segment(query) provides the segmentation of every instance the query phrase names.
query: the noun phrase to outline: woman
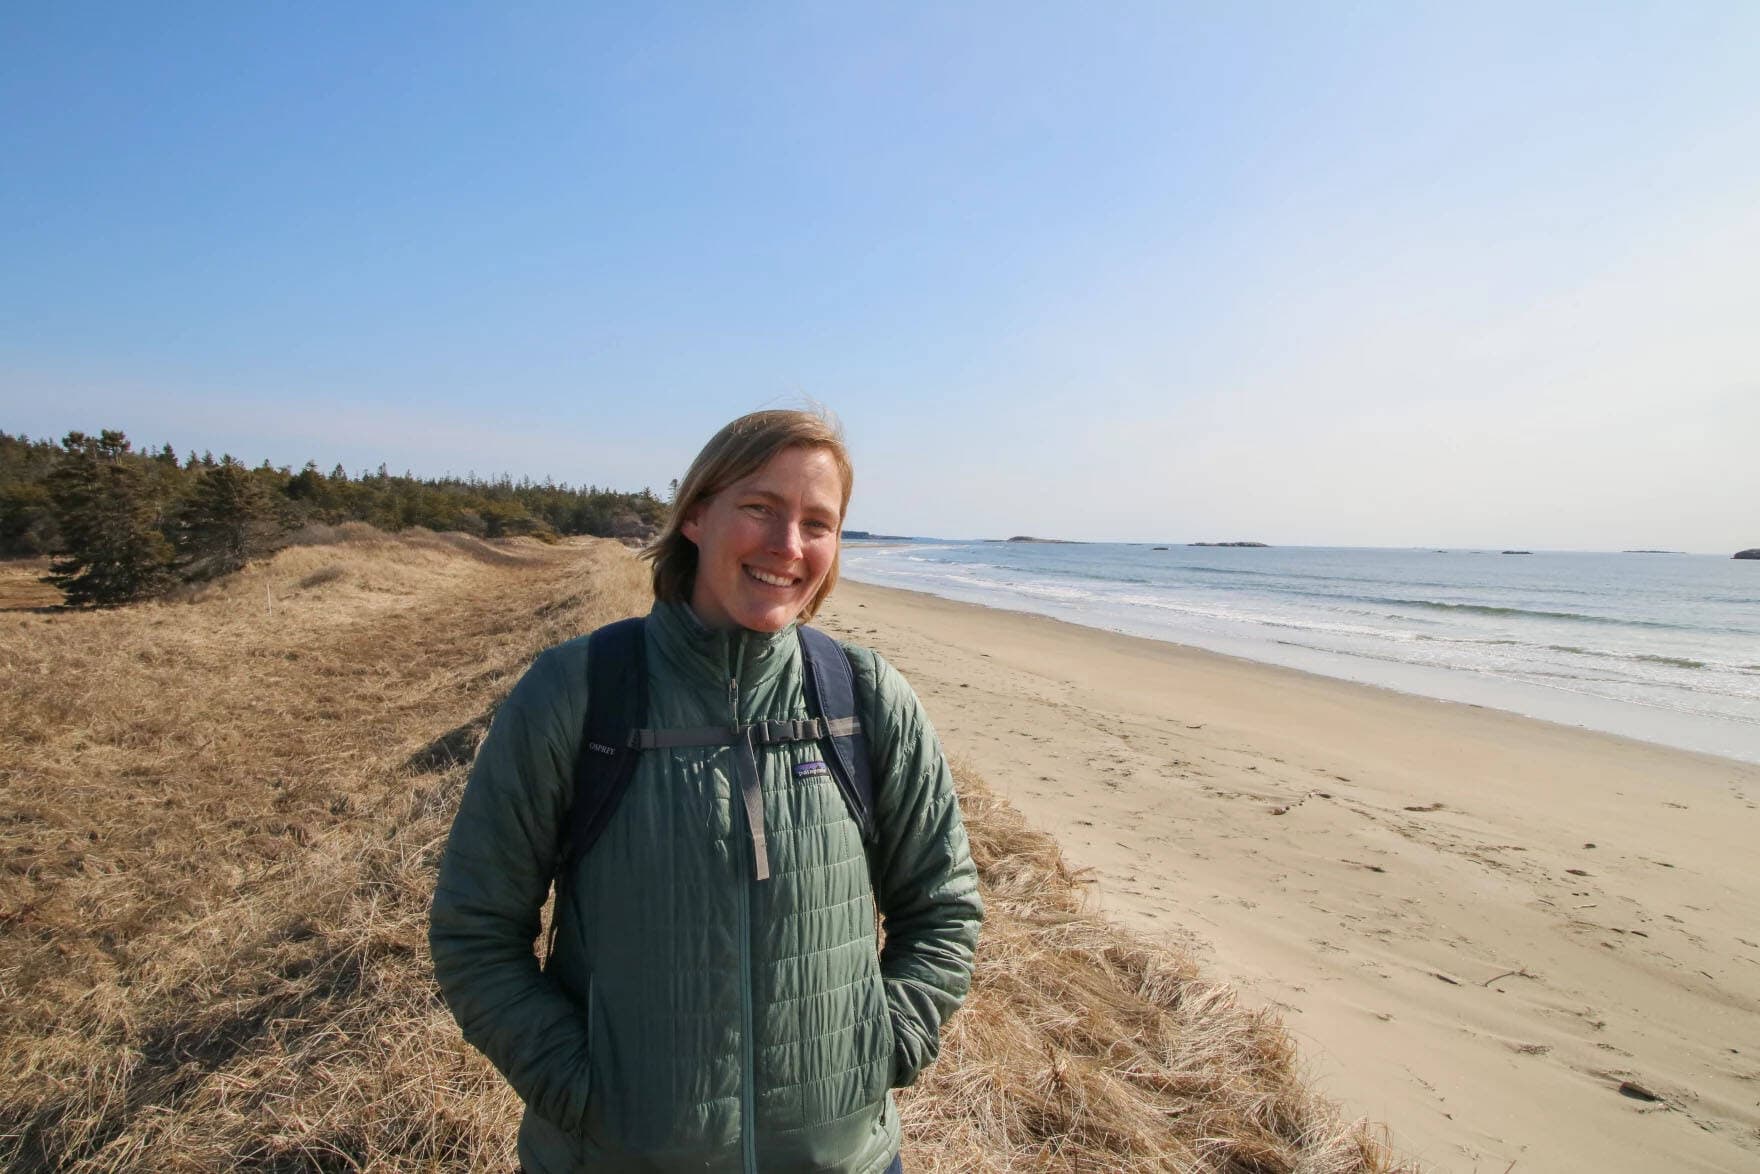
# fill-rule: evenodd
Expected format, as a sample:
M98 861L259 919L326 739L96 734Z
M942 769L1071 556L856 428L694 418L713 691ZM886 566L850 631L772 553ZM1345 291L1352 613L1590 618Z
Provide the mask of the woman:
M740 745L671 745L704 730L742 732L758 722L808 717L797 623L813 616L834 585L853 469L836 430L813 413L767 410L725 426L692 462L663 535L649 550L656 601L643 627L648 723L670 748L641 751L628 787L587 852L563 852L587 706L587 636L544 651L501 706L473 767L441 865L429 936L438 982L467 1039L487 1055L527 1104L518 1147L526 1171L847 1171L871 1174L898 1169L899 1126L889 1089L910 1084L937 1053L939 1027L965 997L982 910L949 770L911 688L873 651L845 645L873 774L872 835L867 841L821 742L744 743L758 769L741 771ZM560 862L578 860L560 880L555 942L544 970L532 952L543 904ZM885 919L885 949L876 949L875 910Z

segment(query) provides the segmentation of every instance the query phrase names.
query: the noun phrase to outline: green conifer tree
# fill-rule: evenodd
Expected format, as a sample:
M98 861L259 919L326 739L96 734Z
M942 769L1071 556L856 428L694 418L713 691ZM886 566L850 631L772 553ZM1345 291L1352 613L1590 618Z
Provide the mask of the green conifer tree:
M325 480L315 461L308 461L301 471L290 479L285 492L288 497L295 500L315 501L320 498L325 487Z
M185 578L204 579L235 572L268 549L275 529L271 504L261 482L230 456L200 476L178 516L175 542Z
M96 439L75 430L63 440L61 458L48 479L50 501L60 533L61 557L52 562L48 581L61 588L72 605L112 606L157 593L170 584L172 549L154 523L158 511L140 466L128 458L130 446L123 432L106 430Z

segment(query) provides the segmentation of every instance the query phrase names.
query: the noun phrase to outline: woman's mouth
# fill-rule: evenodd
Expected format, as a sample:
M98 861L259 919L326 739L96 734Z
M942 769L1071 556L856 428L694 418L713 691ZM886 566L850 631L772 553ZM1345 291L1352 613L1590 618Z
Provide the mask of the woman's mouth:
M744 569L747 575L759 582L769 586L784 588L793 586L798 582L796 578L771 574L750 566L745 566Z

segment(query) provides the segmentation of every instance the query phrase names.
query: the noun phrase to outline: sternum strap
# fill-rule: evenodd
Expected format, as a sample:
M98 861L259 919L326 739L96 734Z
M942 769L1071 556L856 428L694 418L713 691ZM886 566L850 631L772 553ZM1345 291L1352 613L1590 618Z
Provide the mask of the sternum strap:
M762 881L770 877L760 772L756 752L756 746L848 736L860 728L857 717L816 718L761 721L745 725L672 729L631 729L628 746L637 750L728 746L734 749L735 768L752 843L755 880Z

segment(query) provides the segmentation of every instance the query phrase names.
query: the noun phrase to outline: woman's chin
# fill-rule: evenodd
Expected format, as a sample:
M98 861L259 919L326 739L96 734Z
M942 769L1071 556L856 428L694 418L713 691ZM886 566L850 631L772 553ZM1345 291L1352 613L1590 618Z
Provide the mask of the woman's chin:
M752 631L767 634L774 634L786 628L798 618L803 607L780 605L747 608L738 618L740 625Z

